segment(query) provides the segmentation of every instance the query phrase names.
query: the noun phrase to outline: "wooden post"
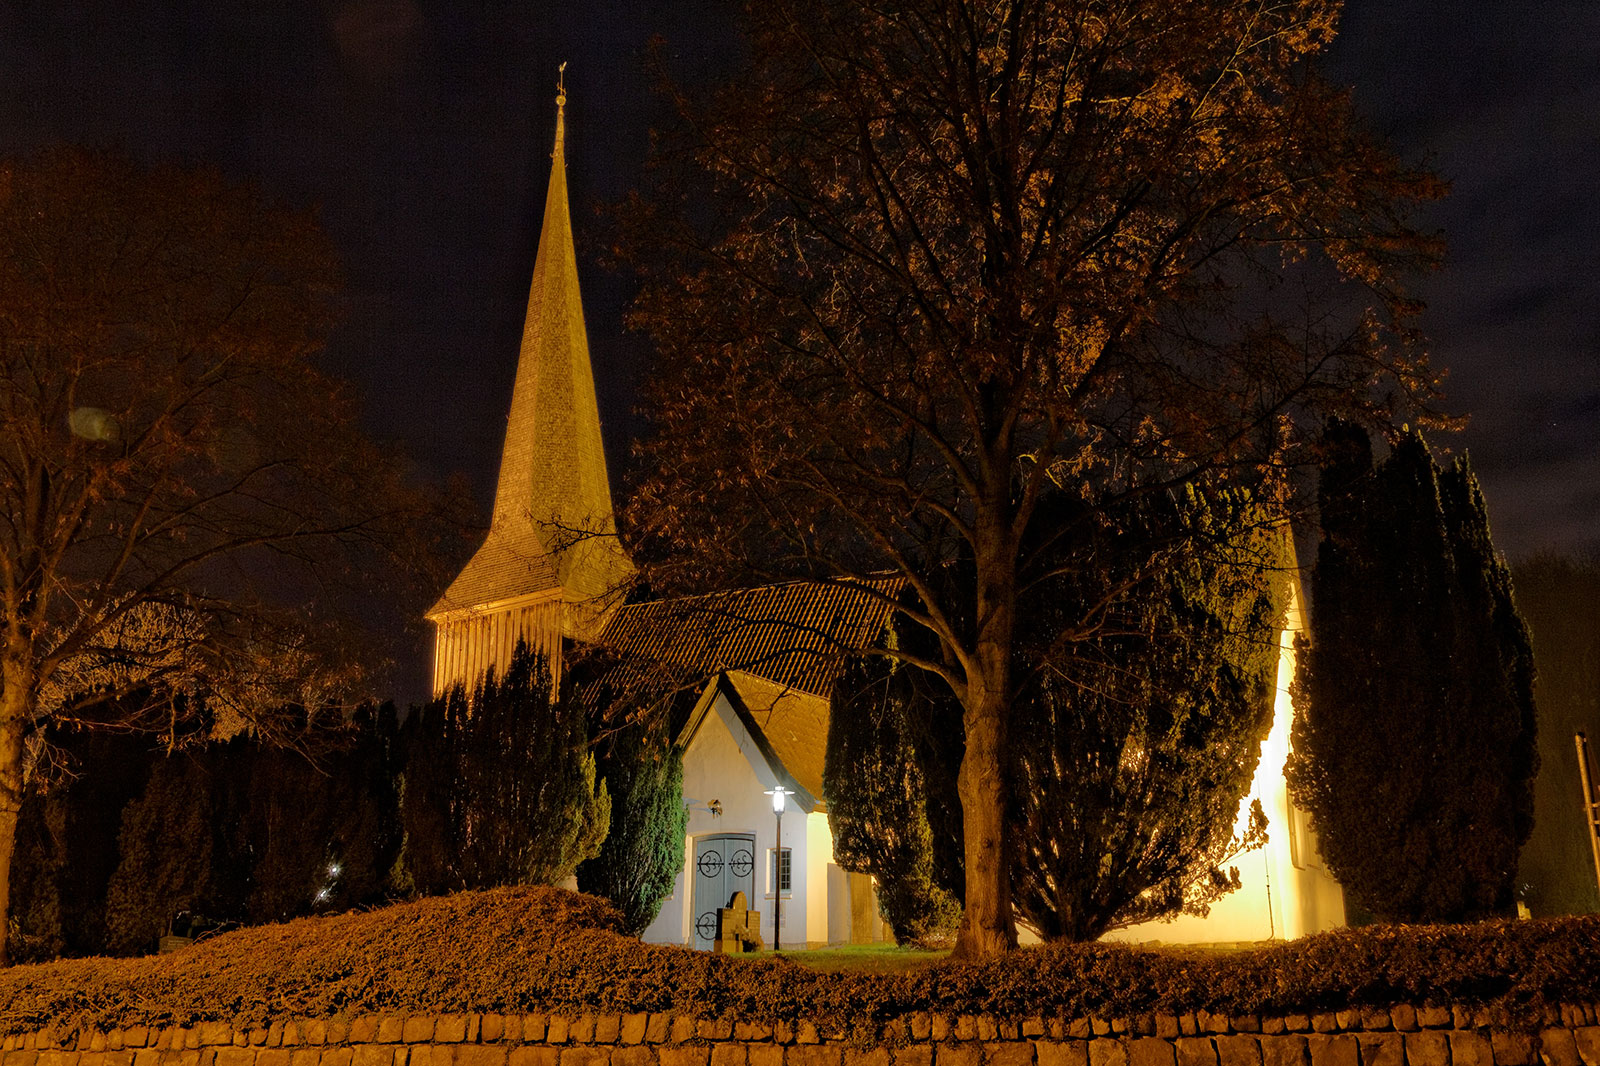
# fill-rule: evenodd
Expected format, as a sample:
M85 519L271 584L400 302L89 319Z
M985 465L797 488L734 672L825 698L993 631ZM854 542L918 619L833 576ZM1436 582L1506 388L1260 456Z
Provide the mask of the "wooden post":
M1586 829L1590 844L1595 867L1597 889L1600 889L1600 803L1596 800L1592 759L1585 733L1578 731L1574 737L1579 766Z

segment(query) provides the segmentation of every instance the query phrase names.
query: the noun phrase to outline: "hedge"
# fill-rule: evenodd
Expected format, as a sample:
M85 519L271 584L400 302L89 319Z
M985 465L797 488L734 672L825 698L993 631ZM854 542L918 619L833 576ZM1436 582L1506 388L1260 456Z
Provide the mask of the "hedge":
M1040 947L981 964L939 963L906 974L818 973L784 956L725 957L638 942L620 933L621 915L605 900L548 888L511 888L433 898L368 911L239 930L162 957L64 960L0 971L0 1032L193 1024L219 1020L241 1030L284 1018L455 1012L675 1013L754 1020L808 1020L851 1033L877 1032L887 1020L918 1010L1015 1018L1131 1017L1155 1012L1300 1013L1364 1006L1461 1004L1501 1011L1511 1021L1535 1024L1546 1005L1593 1000L1600 968L1600 917L1346 930L1256 949L1224 952L1092 944Z

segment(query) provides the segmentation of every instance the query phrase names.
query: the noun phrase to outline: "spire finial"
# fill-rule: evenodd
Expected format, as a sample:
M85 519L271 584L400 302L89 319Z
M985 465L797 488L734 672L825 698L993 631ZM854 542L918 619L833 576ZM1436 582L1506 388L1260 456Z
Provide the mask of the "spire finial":
M556 102L558 108L555 143L553 157L564 157L564 107L566 100L566 96L564 88L564 73L568 62L564 61L559 64Z

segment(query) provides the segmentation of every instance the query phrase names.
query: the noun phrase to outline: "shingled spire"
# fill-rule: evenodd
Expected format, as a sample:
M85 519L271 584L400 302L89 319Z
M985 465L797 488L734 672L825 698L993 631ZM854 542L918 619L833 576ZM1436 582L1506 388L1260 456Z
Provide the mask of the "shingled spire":
M581 301L566 184L564 149L564 89L558 85L556 129L551 171L511 403L490 531L481 547L427 615L437 628L434 677L436 691L460 680L470 686L488 665L504 667L519 637L557 657L560 637L591 639L608 595L618 588L630 569L617 541L596 396Z

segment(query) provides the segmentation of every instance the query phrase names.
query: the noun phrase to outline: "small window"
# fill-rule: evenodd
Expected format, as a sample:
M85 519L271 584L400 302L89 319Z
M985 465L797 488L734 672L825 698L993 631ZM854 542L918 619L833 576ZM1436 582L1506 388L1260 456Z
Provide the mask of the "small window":
M785 848L781 849L769 849L769 855L773 857L769 864L769 887L776 882L779 891L785 894L790 893L792 889L791 878L791 849Z

